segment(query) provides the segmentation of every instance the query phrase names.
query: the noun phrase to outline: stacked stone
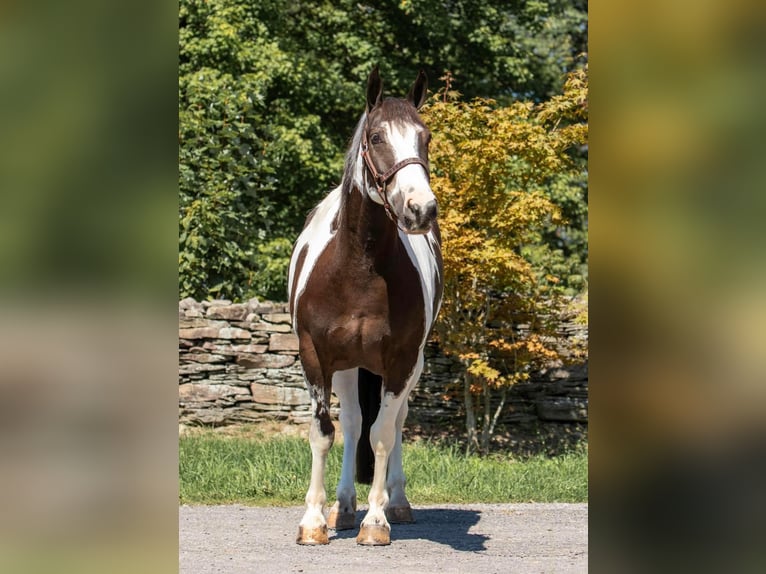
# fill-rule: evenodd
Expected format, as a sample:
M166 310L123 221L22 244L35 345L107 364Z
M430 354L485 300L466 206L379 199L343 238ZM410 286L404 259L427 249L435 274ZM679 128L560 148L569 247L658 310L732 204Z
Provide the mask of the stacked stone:
M408 421L429 424L456 420L463 416L461 406L463 371L462 366L457 362L443 355L435 343L429 342L425 349L425 364L422 378L410 394Z
M299 362L297 337L293 334L287 304L251 300L243 304L220 300L200 302L187 298L179 302L179 420L185 424L221 425L268 420L307 422L310 417L310 401ZM587 359L578 360L576 348L587 348L587 326L573 320L562 324L559 337L562 342L562 354L573 367L560 362L534 375L529 382L516 384L509 390L500 423L553 422L587 423L588 391ZM441 353L437 345L430 341L425 350L426 365L420 381L411 394L409 421L429 424L458 422L464 415L462 408L462 366ZM334 417L338 415L338 400L333 397L332 409Z
M291 329L290 318L286 304L263 302L254 299L242 304L234 304L227 300L219 300L199 302L187 297L179 303L179 394L180 422L190 424L222 425L238 422L252 422L267 419L287 420L297 422L308 420L310 402L297 356L297 339Z

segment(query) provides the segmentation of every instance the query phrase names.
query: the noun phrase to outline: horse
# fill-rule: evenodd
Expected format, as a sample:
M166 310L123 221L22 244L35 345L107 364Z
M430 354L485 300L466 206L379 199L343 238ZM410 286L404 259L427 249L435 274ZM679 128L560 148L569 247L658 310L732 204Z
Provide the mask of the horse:
M328 529L354 529L357 502L354 478L371 485L368 499L369 509L361 523L356 542L362 545L390 545L390 523L414 522L412 510L405 493L405 477L402 466L402 427L408 411L407 398L423 372L423 350L441 305L443 281L440 232L437 221L437 202L430 185L428 150L431 134L417 113L427 98L427 78L422 69L405 98L382 98L383 85L376 65L367 80L365 109L358 122L345 158L342 182L311 211L293 249L288 274L288 297L293 329L298 339L299 355L311 401L312 412L309 439L312 456L311 478L305 500L306 510L299 524L297 543L306 545L329 544ZM324 480L327 454L334 441L335 428L330 417L330 397L333 389L341 403L339 419L344 437L343 465L335 502L325 520L326 494Z

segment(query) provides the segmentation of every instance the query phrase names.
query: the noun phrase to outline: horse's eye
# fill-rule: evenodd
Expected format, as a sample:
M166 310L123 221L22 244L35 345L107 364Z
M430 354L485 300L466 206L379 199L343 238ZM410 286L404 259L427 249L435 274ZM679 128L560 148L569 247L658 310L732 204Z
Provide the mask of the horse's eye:
M382 143L382 139L378 133L373 133L371 136L370 140L372 144L378 144Z

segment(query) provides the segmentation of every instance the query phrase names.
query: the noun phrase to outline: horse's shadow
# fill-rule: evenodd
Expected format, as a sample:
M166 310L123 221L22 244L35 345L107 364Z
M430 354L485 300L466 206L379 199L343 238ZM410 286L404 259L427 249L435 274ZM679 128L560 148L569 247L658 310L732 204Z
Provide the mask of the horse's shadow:
M391 541L404 540L428 540L449 546L454 550L468 552L478 552L486 550L486 542L489 536L469 532L470 528L479 522L481 512L476 510L456 509L443 509L435 508L421 509L413 508L416 522L411 524L392 524L391 529ZM355 538L358 533L361 522L365 515L366 511L357 511L354 529L336 531L334 538L341 539Z

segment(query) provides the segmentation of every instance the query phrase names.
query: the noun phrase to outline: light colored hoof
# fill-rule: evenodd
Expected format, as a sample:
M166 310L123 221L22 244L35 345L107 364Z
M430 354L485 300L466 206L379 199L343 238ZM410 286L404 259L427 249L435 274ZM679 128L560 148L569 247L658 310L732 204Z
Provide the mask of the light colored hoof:
M371 526L362 524L356 540L359 545L381 546L390 544L390 528L382 525L373 525Z
M410 506L404 507L391 507L386 509L386 517L389 523L404 524L414 523L415 521L412 510Z
M326 526L310 529L305 529L300 525L298 535L296 542L301 545L316 545L329 544L329 540Z
M342 530L353 529L355 525L355 513L351 512L339 512L337 508L333 507L331 510L327 519L328 527L337 530Z

